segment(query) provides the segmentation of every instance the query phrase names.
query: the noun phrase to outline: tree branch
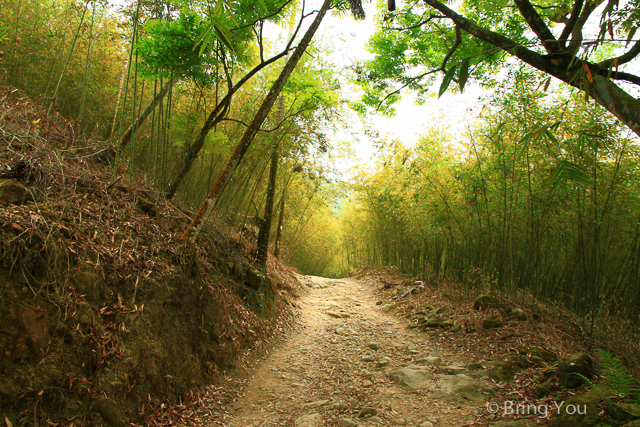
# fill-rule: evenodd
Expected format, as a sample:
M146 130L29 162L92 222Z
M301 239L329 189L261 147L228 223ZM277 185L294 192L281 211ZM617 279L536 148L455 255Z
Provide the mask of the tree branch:
M617 58L618 65L622 65L627 63L637 57L640 53L640 40L637 40L631 49L624 54L618 57ZM612 68L615 64L616 58L612 58L601 61L595 65L603 68L608 69Z
M460 45L462 42L461 30L460 26L456 24L455 26L455 30L456 40L443 60L441 67L442 72L446 72L445 68L448 61L455 51Z
M587 2L582 12L577 20L575 25L571 32L571 40L567 49L572 53L577 52L583 41L582 28L583 30L584 25L596 7L600 5L604 0L595 0L592 2L587 1Z
M540 16L528 0L514 0L514 1L520 12L525 19L527 23L537 36L548 53L556 53L560 51L560 47L557 41L549 29Z
M576 0L573 7L570 17L563 30L558 40L562 48L565 48L566 42L568 38L572 33L573 29L576 24L582 10L584 0Z

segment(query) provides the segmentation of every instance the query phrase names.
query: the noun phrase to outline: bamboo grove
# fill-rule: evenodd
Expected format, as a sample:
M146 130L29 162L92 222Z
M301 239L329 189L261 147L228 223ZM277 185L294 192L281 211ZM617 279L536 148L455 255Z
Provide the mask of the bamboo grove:
M360 175L353 194L355 199L344 218L346 255L350 264L396 265L406 272L421 277L451 278L468 290L494 291L513 296L533 295L573 310L592 322L600 315L613 315L628 319L637 325L640 314L640 193L638 177L640 154L635 136L599 107L565 92L546 93L541 90L542 78L531 70L516 71L484 107L479 123L464 137L445 136L441 129L428 129L419 141L409 147L398 141L387 141L377 167L369 173Z
M57 113L80 125L86 134L77 138L79 143L60 155L74 156L75 151L91 144L95 157L114 164L114 179L143 179L180 206L189 217L201 203L284 64L314 14L312 10L302 11L299 2L290 0L220 3L212 9L207 2L138 1L114 4L103 1L36 1L8 0L0 11L1 84L16 86L39 100L53 113ZM272 203L273 230L267 240L289 257L288 248L305 244L302 236L311 217L327 206L332 186L324 176L331 163L326 129L334 127L343 108L334 67L324 59L321 48L312 45L295 69L248 152L219 198L211 225L217 229L255 242L265 211L269 180L273 186ZM281 39L266 36L265 26L280 27Z

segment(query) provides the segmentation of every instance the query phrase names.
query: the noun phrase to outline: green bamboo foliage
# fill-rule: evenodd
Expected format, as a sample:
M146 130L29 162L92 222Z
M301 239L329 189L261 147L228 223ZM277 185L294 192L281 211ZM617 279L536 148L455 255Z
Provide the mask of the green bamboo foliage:
M527 73L515 75L512 85L502 88L486 107L482 122L462 142L446 140L438 130L428 131L415 146L409 148L399 143L387 143L385 154L375 173L361 176L357 189L358 204L351 208L345 220L348 260L351 264L394 265L416 276L451 277L470 292L493 291L509 294L514 298L532 294L581 314L587 327L593 328L601 315L617 315L639 322L640 295L638 238L640 198L637 182L639 152L619 124L600 108L569 96L548 96L526 82L536 77Z

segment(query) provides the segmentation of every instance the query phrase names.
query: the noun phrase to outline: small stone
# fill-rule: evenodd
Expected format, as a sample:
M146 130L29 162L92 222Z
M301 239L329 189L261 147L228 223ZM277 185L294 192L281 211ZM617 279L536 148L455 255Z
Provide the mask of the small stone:
M378 343L374 342L372 342L367 345L370 349L371 349L375 351L379 350L379 346Z
M442 363L442 359L440 357L434 356L429 356L419 360L418 363L426 365L439 365Z
M91 322L91 320L89 316L85 314L82 314L79 319L79 324L83 325L85 326L90 324Z
M390 361L386 358L382 358L376 363L376 367L380 368L388 365Z
M383 421L380 417L376 416L372 416L367 420L370 422L378 423L382 423Z
M361 409L358 414L358 418L362 418L366 416L367 415L373 416L377 415L378 412L377 409L376 409L372 407L365 407Z
M326 314L332 317L337 318L348 318L351 316L347 313L342 311L326 311Z
M338 422L338 427L357 427L358 425L358 424L351 420L346 418L344 418Z
M430 421L425 421L420 424L420 427L433 427L434 424Z
M483 365L479 363L469 363L466 368L470 371L475 371L483 369Z
M463 367L451 365L452 366L447 366L443 368L443 373L447 375L457 375L465 372L465 368Z
M374 362L376 361L376 357L372 355L367 355L369 356L365 356L360 359L364 362Z
M313 413L296 418L295 423L296 427L316 427L321 423L322 419L321 415L317 413Z
M511 313L510 317L514 318L519 321L526 321L527 319L527 317L525 313L522 309L518 308L517 308Z

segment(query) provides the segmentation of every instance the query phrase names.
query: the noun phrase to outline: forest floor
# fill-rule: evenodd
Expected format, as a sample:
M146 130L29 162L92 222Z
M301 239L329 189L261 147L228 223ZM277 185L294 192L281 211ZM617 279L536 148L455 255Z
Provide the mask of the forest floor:
M543 417L541 413L529 413L527 419L513 422L506 410L488 411L487 406L491 401L502 402L511 399L520 402L525 400L532 373L517 375L513 386L491 380L489 373L497 341L506 350L520 344L530 344L518 325L530 322L516 322L500 332L471 331L469 325L457 333L419 329L396 309L400 304L384 304L389 295L379 281L371 279L331 279L309 276L298 276L303 288L297 302L298 322L289 335L250 369L241 371L242 375L230 374L226 385L211 387L195 402L158 420L163 425L227 426L231 427L276 426L316 427L323 426L414 426L418 427L484 425L525 427L548 422L552 416ZM457 302L465 316L474 316L477 311ZM420 293L427 298L436 298L437 292L428 292L428 287ZM442 333L456 339L443 346ZM563 349L553 348L563 354L576 348ZM572 392L565 399L577 394Z

